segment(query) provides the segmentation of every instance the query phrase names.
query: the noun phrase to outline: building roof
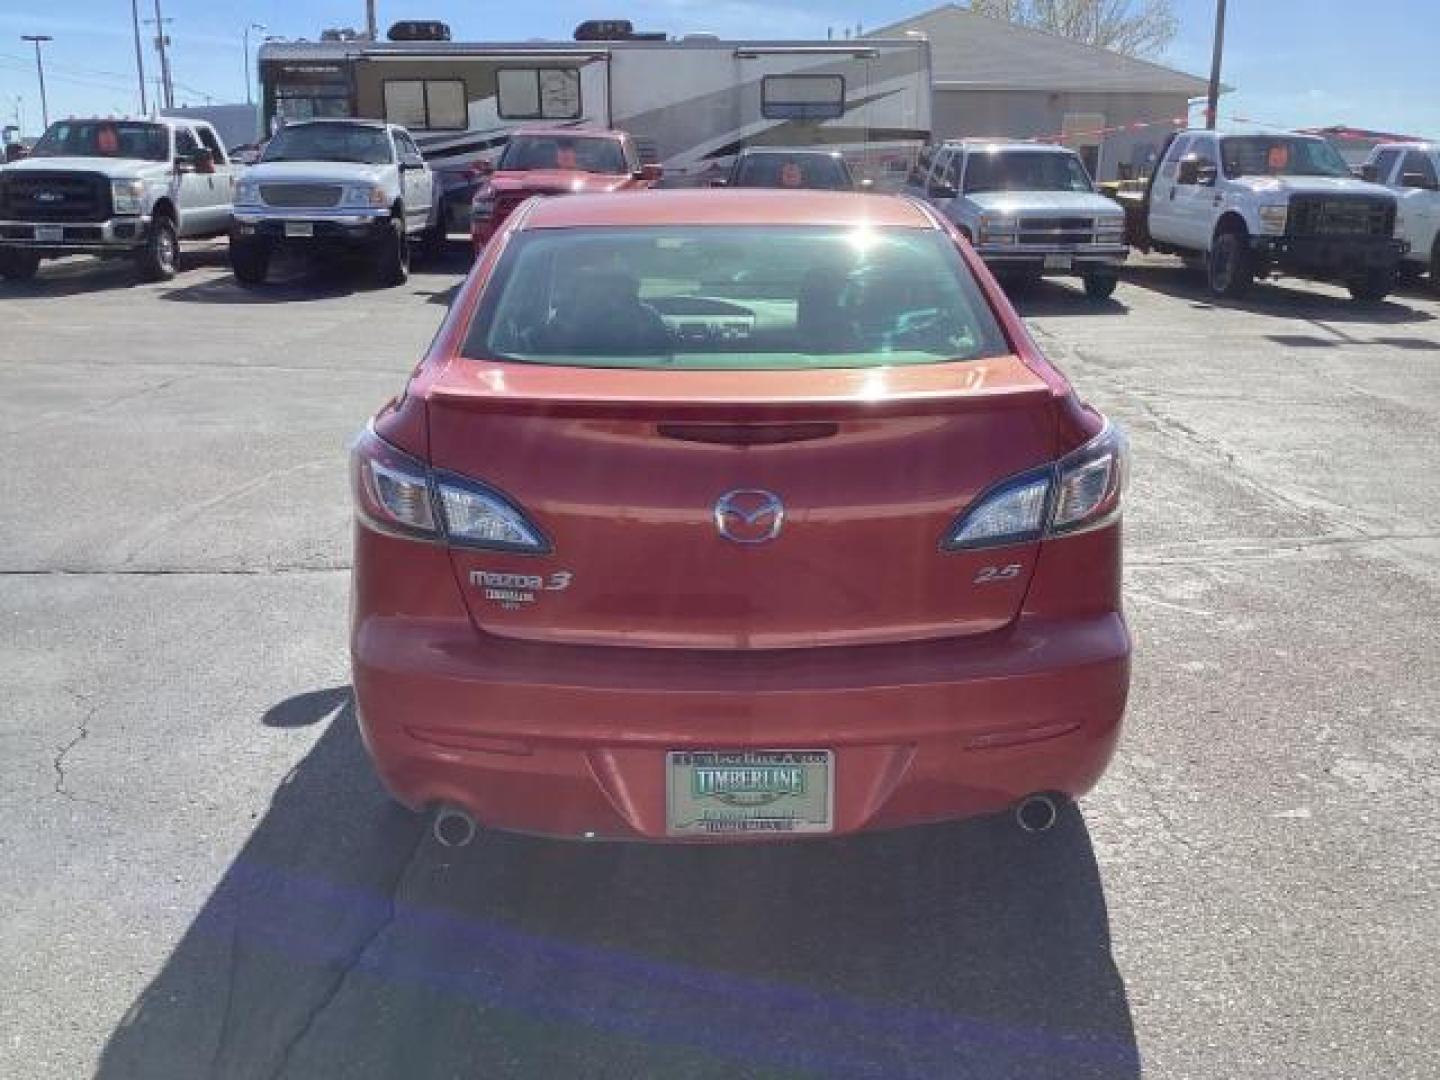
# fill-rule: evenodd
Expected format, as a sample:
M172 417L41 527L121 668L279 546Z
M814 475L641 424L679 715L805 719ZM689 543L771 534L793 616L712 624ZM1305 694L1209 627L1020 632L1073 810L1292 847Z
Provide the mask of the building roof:
M608 194L578 194L538 201L524 219L521 228L563 228L609 226L693 225L868 225L878 227L935 228L934 220L912 200L891 196L814 190L742 189L676 189L651 190L642 198L631 192Z
M868 32L867 37L897 38L911 31L924 34L930 42L935 89L993 89L1174 94L1189 97L1203 95L1209 86L1206 79L1150 62L1113 52L999 18L975 13L952 2Z

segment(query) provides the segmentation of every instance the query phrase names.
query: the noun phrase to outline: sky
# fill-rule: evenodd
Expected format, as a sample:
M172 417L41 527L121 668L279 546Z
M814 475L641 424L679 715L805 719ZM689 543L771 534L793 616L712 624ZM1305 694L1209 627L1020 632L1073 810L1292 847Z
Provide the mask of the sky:
M1229 0L1223 80L1236 89L1222 101L1221 113L1279 126L1343 125L1440 138L1440 0L1236 0ZM402 18L438 18L450 24L456 40L522 41L534 38L566 39L584 18L624 17L641 29L715 32L724 37L825 37L828 28L880 26L934 6L929 0L553 0L529 4L495 0L378 0L380 27ZM21 120L26 134L38 134L41 108L32 47L21 34L50 34L55 40L44 46L50 116L138 111L130 0L0 0L0 127ZM243 34L248 23L264 23L266 31L251 31L251 48L266 33L315 40L326 26L363 26L365 0L160 0L168 22L177 105L245 101ZM1197 74L1208 75L1215 0L1173 0L1182 29L1160 62ZM152 87L159 65L148 41L154 30L144 26L146 73ZM155 0L138 0L141 17L154 17Z

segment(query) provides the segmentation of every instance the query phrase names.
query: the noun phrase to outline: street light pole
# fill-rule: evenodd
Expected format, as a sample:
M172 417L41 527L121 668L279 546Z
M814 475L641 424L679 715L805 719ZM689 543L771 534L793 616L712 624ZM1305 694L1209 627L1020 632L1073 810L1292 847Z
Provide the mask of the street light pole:
M244 59L246 94L247 105L253 105L253 96L252 92L253 84L250 68L248 37L251 30L264 31L268 28L265 24L251 23L246 26L243 36L244 44Z
M1218 104L1225 26L1226 0L1217 0L1211 71L1208 90L1206 118L1206 128L1212 130L1217 126Z
M148 114L148 107L145 83L145 77L140 30L139 0L131 0L135 54L140 101L140 116Z
M156 45L159 57L164 94L162 100L165 109L174 109L173 88L167 52L168 40L165 31L165 25L168 20L161 15L161 0L154 0L156 35Z
M41 47L42 43L53 41L53 37L48 35L22 35L20 39L34 43L42 109L42 120L43 128L48 129L48 104L45 83Z

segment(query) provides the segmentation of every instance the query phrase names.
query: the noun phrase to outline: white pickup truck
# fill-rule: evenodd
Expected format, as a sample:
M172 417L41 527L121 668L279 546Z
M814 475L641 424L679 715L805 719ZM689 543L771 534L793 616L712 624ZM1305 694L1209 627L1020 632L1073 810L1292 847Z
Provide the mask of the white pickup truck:
M987 140L958 140L925 148L906 182L906 191L926 199L956 224L1000 280L1020 284L1048 275L1080 276L1090 299L1105 300L1113 294L1127 254L1124 212L1114 201L1097 193L1079 155L1064 146Z
M1375 146L1362 169L1363 178L1388 187L1396 195L1398 203L1396 234L1410 245L1400 267L1401 279L1415 280L1428 271L1432 288L1440 290L1440 143L1389 143Z
M1126 207L1129 238L1135 248L1204 261L1210 290L1217 296L1240 298L1258 277L1282 273L1304 278L1344 282L1357 301L1379 301L1391 291L1406 243L1395 238L1396 199L1386 188L1354 178L1341 156L1323 138L1292 134L1231 134L1198 129L1176 133L1167 142L1143 196L1117 196Z
M381 284L402 284L408 277L412 239L436 245L443 237L434 177L409 133L402 127L375 120L313 120L285 126L270 140L259 162L249 168L237 186L230 253L233 272L243 285L263 284L273 253L282 247L359 252L370 261Z
M233 175L227 155L214 129L207 123L161 118L157 119L69 119L51 124L28 157L0 168L0 278L25 281L35 276L41 260L80 253L132 257L146 280L165 280L174 277L179 240L224 235L230 224Z

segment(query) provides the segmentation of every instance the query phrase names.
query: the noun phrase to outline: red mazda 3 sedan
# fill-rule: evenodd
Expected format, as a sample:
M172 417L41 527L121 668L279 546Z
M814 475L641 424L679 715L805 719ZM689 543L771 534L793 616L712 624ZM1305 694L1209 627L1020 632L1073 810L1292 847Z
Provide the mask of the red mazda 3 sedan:
M582 838L727 841L844 834L1018 808L1022 826L1046 828L1058 801L1089 790L1113 754L1128 691L1130 642L1121 610L1121 497L1126 466L1125 441L1041 354L980 260L944 220L916 201L854 193L681 190L530 201L510 217L472 270L426 358L354 445L355 549L352 642L354 684L363 736L384 784L405 805L437 809L436 836L463 844L481 827Z

